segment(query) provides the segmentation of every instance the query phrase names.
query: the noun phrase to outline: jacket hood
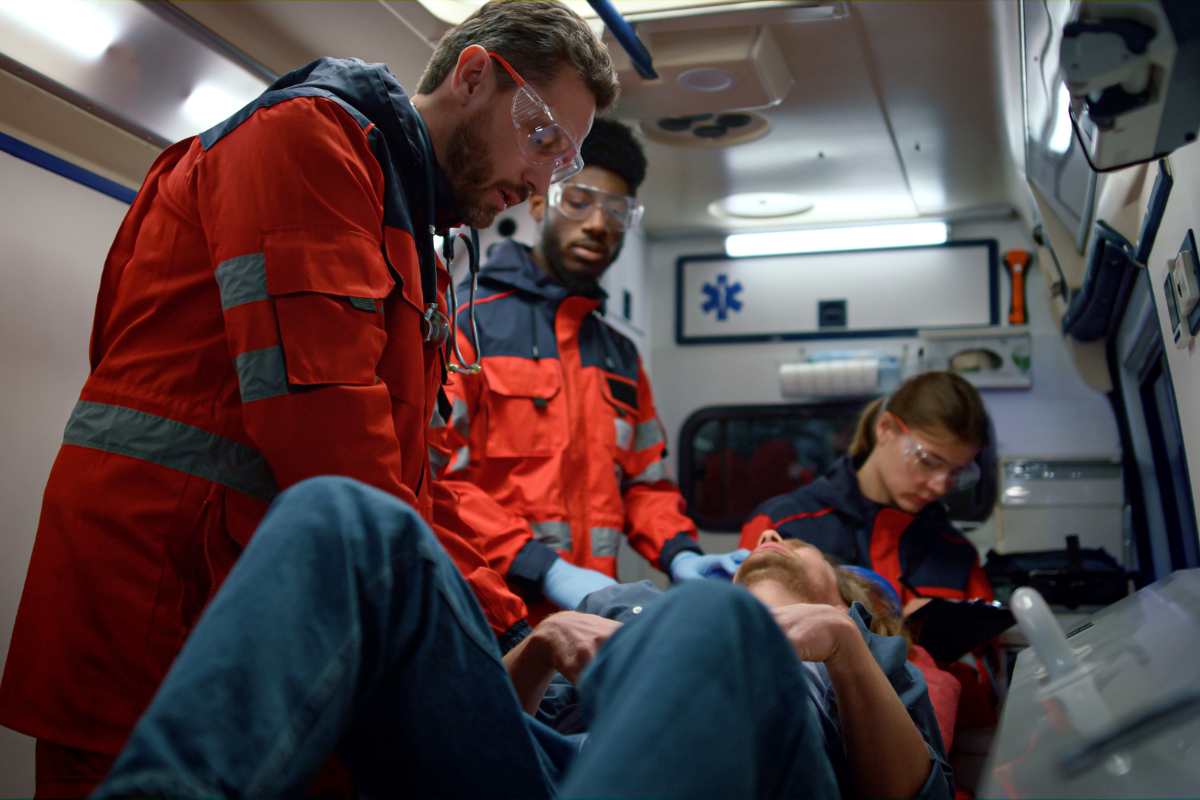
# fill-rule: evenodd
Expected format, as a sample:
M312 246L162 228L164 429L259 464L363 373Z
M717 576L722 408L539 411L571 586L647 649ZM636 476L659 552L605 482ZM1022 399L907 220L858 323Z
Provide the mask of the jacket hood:
M565 287L541 269L533 259L531 247L507 238L492 247L479 276L480 283L504 291L513 289L557 302L569 296L575 295L598 299L602 308L607 295L599 286L589 290L575 290Z
M847 455L838 459L823 476L814 481L810 488L811 495L824 505L837 508L840 513L859 524L864 524L873 518L881 507L863 495L858 485L856 468L852 458Z
M419 196L425 189L426 160L431 163L434 182L435 224L440 227L451 227L461 223L462 216L456 205L448 178L438 163L431 147L424 147L422 129L424 124L406 92L386 64L368 63L359 59L321 58L283 75L272 84L268 91L285 90L303 86L328 91L359 111L382 133L405 186L414 188L418 193L410 205L423 209L428 206L428 198Z

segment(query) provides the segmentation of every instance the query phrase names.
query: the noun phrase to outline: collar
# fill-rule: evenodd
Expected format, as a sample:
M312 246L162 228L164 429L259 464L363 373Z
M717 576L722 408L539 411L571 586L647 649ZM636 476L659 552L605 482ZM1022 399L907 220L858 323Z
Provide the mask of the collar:
M451 185L447 176L437 161L432 142L426 147L424 142L428 140L428 132L420 115L403 89L389 71L386 76L392 80L384 82L390 114L385 116L390 119L389 127L380 126L391 148L402 143L409 157L402 160L401 168L406 186L419 186L424 192L426 163L432 171L434 187L434 218L432 224L440 230L459 226L462 221L462 214L455 202ZM422 197L421 206L426 201Z
M461 223L462 216L454 201L450 183L431 149L428 153L418 129L422 123L406 92L386 64L371 64L358 59L320 58L281 77L270 87L273 91L302 85L317 87L333 94L351 106L373 123L383 136L392 159L409 197L409 214L424 215L428 199L424 197L426 160L431 158L434 181L434 225L452 227Z
M481 284L491 285L500 290L514 289L558 303L570 296L579 296L599 300L601 313L608 295L600 286L585 290L572 290L562 285L539 267L532 257L532 248L507 238L494 246L481 270L479 278Z
M850 455L846 455L838 459L823 477L827 485L825 489L829 492L829 500L839 511L859 524L864 524L875 516L882 507L862 494L858 484L856 465Z

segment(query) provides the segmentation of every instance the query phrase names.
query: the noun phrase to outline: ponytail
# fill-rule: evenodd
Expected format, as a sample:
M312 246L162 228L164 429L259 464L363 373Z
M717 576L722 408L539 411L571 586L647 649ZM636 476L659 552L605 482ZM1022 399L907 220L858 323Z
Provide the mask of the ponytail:
M859 419L848 451L855 462L868 457L875 447L875 426L880 413L885 407L911 427L932 431L943 430L963 443L980 449L989 443L989 425L987 413L981 397L975 387L956 373L945 371L930 371L910 377L889 397L876 399L866 406Z
M867 457L873 451L875 444L875 423L884 404L884 398L880 397L874 400L865 407L858 420L849 448L851 459L856 462Z

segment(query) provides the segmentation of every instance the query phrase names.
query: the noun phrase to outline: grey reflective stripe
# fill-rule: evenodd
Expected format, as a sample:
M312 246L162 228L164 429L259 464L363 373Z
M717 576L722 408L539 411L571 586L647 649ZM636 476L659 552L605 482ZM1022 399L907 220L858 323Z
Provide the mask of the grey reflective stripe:
M465 400L455 399L452 403L452 410L449 422L464 438L469 436L468 406ZM447 420L443 419L439 410L435 408L430 421L430 427L436 429L444 428L447 424Z
M629 449L631 443L634 435L634 429L632 425L618 416L614 421L615 423L615 438L618 449Z
M615 557L617 554L621 531L614 528L599 527L590 529L591 554L596 557Z
M572 546L572 541L570 523L563 521L543 521L531 523L531 528L535 539L543 544L557 549L570 550Z
M447 472L454 472L465 468L469 465L470 459L470 451L469 446L462 446L456 451L453 459Z
M662 480L666 477L666 469L663 461L660 459L651 464L640 473L632 477L627 483L632 484L653 483Z
M465 437L469 437L469 410L465 400L458 398L453 401L451 417L449 423L461 434Z
M449 461L449 457L436 448L431 446L428 449L429 459L434 473L440 473Z
M253 253L231 258L221 263L217 268L215 274L220 293L222 308L226 310L248 303L268 299L264 253Z
M271 470L262 456L247 446L184 423L121 406L79 400L64 432L64 443L137 458L211 481L266 501L271 500L278 492Z
M278 346L268 348L244 352L236 356L235 363L242 402L247 403L288 394L287 377L282 348Z
M636 434L633 449L636 451L640 451L663 442L664 438L661 426L657 418L649 421L638 424L636 430Z
M371 312L373 313L377 311L375 300L370 298L348 297L347 299L354 308L367 312Z

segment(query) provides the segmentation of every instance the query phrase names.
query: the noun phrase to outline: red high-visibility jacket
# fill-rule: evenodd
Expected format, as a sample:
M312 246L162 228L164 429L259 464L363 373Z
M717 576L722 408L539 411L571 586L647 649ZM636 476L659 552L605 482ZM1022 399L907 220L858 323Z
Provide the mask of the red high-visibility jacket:
M483 368L481 375L454 378L446 388L453 408L450 420L435 419L430 438L432 459L437 475L457 485L471 483L527 522L519 527L464 509L461 514L482 537L478 545L492 567L525 593L536 588L557 555L575 564L615 575L618 540L625 535L638 553L666 571L672 558L684 550L700 551L694 523L685 513L685 503L675 483L667 475L665 434L655 410L650 383L633 343L605 322L597 311L603 297L574 294L550 279L533 263L528 248L511 241L500 245L481 273L477 317ZM458 313L459 339L467 359L474 359L465 308Z
M211 130L170 147L156 160L117 235L104 266L91 344L91 369L52 470L0 694L0 723L39 738L95 752L117 753L204 606L223 580L277 491L321 473L349 476L393 493L431 519L435 504L451 511L459 501L453 489L431 486L425 436L443 371L436 349L421 340L422 286L415 230L425 231L432 201L441 212L454 213L445 176L435 167L436 199L426 196L424 149L414 146L415 111L386 66L325 59L287 75L250 106ZM464 538L462 529L436 531L474 588L499 634L524 628L525 608Z

